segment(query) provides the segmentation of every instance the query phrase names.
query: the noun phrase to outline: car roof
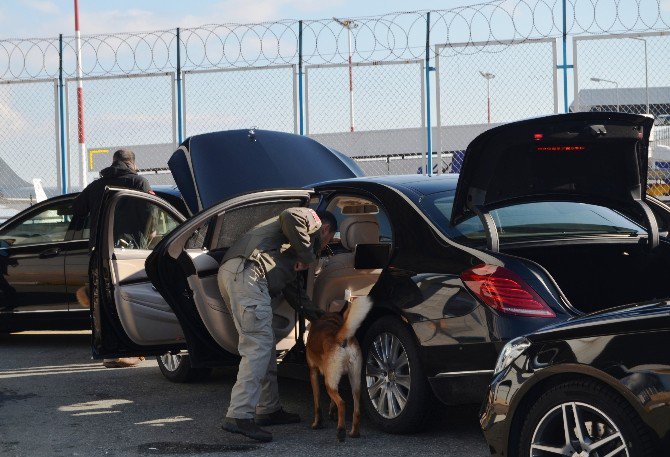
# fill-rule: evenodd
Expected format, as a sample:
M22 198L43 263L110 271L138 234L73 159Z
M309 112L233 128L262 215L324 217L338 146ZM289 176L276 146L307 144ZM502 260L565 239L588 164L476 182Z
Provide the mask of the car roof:
M454 173L444 174L431 176L415 174L378 176L369 176L349 179L328 181L314 184L312 187L325 187L350 183L365 182L375 183L392 187L407 194L410 189L414 194L424 195L428 195L439 192L455 190L458 182L459 175Z

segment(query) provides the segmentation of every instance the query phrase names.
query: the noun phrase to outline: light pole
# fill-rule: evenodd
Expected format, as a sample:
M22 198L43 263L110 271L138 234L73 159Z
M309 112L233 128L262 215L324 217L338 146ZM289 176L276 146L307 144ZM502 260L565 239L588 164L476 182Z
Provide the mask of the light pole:
M347 29L348 47L348 58L349 80L349 94L350 116L350 131L354 133L354 116L353 93L353 85L352 62L351 34L351 30L358 26L353 20L349 19L340 19L333 17L334 22L335 21L343 27Z
M616 111L619 112L620 108L619 99L619 86L618 82L610 80L599 78L592 77L590 81L597 82L601 82L610 83L615 85L616 93L616 103L617 107Z
M643 38L637 37L630 37L628 38L635 40L644 42L644 47L645 69L645 84L646 106L646 114L650 114L649 96L648 73L647 40Z
M491 114L490 91L490 80L494 78L495 78L495 74L488 72L479 71L480 75L486 79L487 83L487 114L488 124L492 123L491 122Z

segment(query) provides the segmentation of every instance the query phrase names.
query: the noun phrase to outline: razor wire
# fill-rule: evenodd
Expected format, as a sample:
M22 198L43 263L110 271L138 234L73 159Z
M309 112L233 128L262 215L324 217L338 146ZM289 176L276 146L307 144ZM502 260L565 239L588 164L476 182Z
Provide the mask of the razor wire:
M670 7L667 0L566 0L564 29L562 0L495 0L440 10L425 11L403 11L375 16L273 21L248 24L216 24L169 30L81 35L88 154L93 150L119 146L136 146L147 154L144 167L154 182L170 182L164 172L164 155L174 144L179 121L183 121L186 135L224 128L265 128L297 133L302 120L309 135L356 158L368 174L425 173L427 109L432 109L433 160L436 172L456 172L466 143L478 132L498 123L556 112L557 88L556 49L563 35L569 40L576 72L568 91L576 93L573 110L586 109L588 93L610 94L612 88L589 78L621 80L621 90L642 87L642 41L618 36L652 34L646 40L649 87L670 88L666 70ZM70 188L75 190L81 161L76 148L76 102L74 96L76 61L74 36L0 40L0 83L17 85L0 85L0 109L9 121L0 150L0 158L10 164L10 173L0 175L1 189L17 189L39 176L49 187L60 179L58 123L67 123ZM667 147L664 130L670 103L654 101L650 112L659 117L655 145ZM61 75L66 81L65 119L58 121L58 101L52 85ZM655 159L649 175L667 185L670 166ZM485 81L479 71L491 73L491 125L486 117ZM426 60L435 70L431 91L423 88ZM352 92L355 127L351 133L348 93ZM593 109L614 109L615 104L605 101ZM104 154L95 155L91 178ZM354 90L347 80L350 58ZM302 91L297 80L304 76ZM181 100L175 87L184 91Z

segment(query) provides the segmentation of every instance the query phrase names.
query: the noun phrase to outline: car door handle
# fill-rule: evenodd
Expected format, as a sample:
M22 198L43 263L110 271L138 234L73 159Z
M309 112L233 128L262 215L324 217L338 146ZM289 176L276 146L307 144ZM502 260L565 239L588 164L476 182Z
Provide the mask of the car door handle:
M42 252L39 254L39 258L44 259L55 257L59 255L62 249L58 248L52 248Z

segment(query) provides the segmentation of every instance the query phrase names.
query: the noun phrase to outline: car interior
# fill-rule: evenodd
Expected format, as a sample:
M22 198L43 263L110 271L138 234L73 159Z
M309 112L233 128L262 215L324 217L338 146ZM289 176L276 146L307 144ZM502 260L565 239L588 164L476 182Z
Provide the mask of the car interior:
M391 237L388 221L377 205L364 198L343 196L334 198L327 207L338 219L339 232L324 253L319 262L307 271L305 281L307 293L322 310L338 312L343 308L346 298L367 295L377 280L390 255ZM195 229L183 248L195 266L195 273L187 278L198 313L207 330L218 344L230 353L236 354L238 335L228 306L224 301L218 288L217 275L219 264L228 248L249 229L289 208L303 205L300 200L291 199L253 203L234 208L213 217ZM144 262L151 252L151 242L140 249L133 249L118 242L124 235L116 229L108 241L113 248L112 266L116 305L122 326L133 342L140 345L165 344L183 341L183 335L177 319L169 306L152 286L144 269ZM273 299L273 325L279 350L288 349L295 343L296 313L281 295ZM172 227L176 221L163 221L156 225L164 229ZM160 228L154 236L161 237L166 235ZM118 205L113 215L121 217ZM145 204L156 205L146 199Z

